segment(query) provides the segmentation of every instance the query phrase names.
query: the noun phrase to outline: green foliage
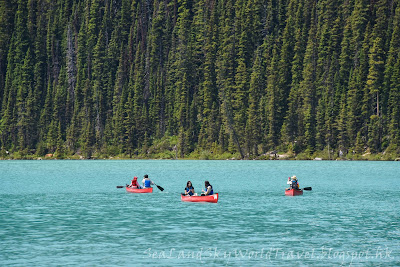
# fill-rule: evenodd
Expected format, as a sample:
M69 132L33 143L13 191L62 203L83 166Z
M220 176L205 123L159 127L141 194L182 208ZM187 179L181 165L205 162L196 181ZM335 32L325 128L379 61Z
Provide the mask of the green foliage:
M134 158L269 159L269 152L276 150L285 151L302 159L335 159L341 149L341 159L392 159L400 157L400 2L384 0L371 1L307 0L266 1L254 0L144 1L56 0L52 1L10 0L0 2L0 149L11 153L0 157L27 158L53 153L58 158L116 158Z

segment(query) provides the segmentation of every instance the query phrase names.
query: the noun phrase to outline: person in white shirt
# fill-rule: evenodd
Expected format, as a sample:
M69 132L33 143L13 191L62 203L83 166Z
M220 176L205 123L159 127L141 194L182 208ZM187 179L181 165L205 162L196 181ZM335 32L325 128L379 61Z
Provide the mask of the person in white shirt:
M287 183L289 186L290 187L285 189L287 190L291 189L291 183L292 185L291 177L288 177L288 179Z
M153 186L154 184L154 182L149 179L147 173L145 176L144 174L144 179L142 181L143 187L146 188L150 188L152 184Z

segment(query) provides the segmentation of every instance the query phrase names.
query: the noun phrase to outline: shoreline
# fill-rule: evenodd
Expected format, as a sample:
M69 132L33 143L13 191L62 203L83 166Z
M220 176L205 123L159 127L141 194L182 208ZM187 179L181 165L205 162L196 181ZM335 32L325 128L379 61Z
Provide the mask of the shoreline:
M13 157L13 156L4 157L0 157L0 161L13 160L254 160L261 161L265 160L302 161L300 160L307 161L400 161L400 155L395 156L391 155L387 156L380 154L356 155L353 157L340 157L328 159L329 158L317 157L307 158L303 156L298 157L298 156L282 154L278 155L279 156L272 156L268 157L264 155L256 157L242 159L234 157L229 157L225 158L221 157L209 157L205 158L201 157L190 157L178 158L156 157L156 155L148 157L142 157L138 156L134 157L118 156L86 157L78 155L57 157L58 156L45 156L43 157L30 155L26 156Z

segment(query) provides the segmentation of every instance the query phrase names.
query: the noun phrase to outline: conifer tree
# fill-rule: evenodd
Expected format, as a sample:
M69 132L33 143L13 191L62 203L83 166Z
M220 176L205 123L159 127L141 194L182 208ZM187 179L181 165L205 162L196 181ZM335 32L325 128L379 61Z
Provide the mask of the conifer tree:
M7 57L7 53L11 42L12 30L14 26L14 18L13 14L15 13L15 1L0 1L0 14L2 14L0 17L0 110L1 110L5 84L7 63L8 62ZM1 148L1 143L0 146Z
M265 84L265 72L262 60L262 51L260 47L256 52L255 63L254 61L249 87L249 101L247 113L246 136L245 136L247 145L246 145L248 153L252 155L258 155L258 146L261 142L260 143L261 136L260 111L260 107L259 103L263 92L265 88L264 86Z
M333 159L332 150L362 154L369 150L374 153L386 152L389 157L399 154L400 140L399 78L400 60L400 3L396 0L352 1L332 0L223 0L131 1L9 0L0 2L0 127L0 154L7 150L21 155L55 153L58 158L75 154L90 157L96 154L151 157L160 147L177 152L176 156L185 157L206 151L217 153L231 153L233 157L252 158L271 150L311 153L329 149L328 157Z

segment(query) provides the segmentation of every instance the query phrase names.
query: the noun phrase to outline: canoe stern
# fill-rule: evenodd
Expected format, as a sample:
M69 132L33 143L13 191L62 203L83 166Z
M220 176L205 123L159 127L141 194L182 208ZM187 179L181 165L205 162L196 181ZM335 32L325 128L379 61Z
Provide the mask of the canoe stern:
M303 190L289 189L291 190L285 190L285 195L288 196L294 196L303 195Z

